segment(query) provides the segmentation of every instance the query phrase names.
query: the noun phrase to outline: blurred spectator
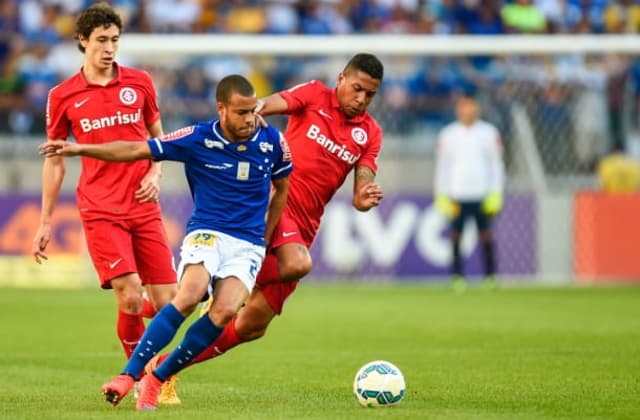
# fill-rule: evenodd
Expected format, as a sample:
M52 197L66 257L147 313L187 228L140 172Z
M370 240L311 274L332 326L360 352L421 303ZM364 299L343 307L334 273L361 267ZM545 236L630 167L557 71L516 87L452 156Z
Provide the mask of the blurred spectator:
M611 54L604 57L604 67L607 74L606 92L609 123L610 143L610 151L626 150L626 137L625 116L623 111L623 107L625 103L626 88L629 81L630 71L629 63L627 59L616 55Z
M574 33L600 33L604 31L603 20L603 11L607 4L611 0L567 0L566 7L566 23L568 31Z
M163 32L172 33L191 32L196 25L201 12L201 8L198 0L146 0L146 12L148 21L152 32Z
M225 32L234 33L260 33L264 32L267 23L265 14L261 4L257 1L239 0L234 0L234 6L229 11L226 17Z
M543 33L546 29L546 18L538 8L529 0L516 0L512 3L506 4L501 11L503 22L508 32L517 33Z
M606 32L613 33L636 33L640 32L640 4L638 4L633 0L616 0L608 5L605 9L603 19Z

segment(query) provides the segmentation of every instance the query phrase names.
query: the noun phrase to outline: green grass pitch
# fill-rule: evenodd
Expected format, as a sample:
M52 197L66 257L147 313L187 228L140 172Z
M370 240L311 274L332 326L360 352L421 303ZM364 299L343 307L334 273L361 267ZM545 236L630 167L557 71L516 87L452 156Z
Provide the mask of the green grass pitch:
M509 288L492 292L472 289L458 296L447 289L415 285L319 284L302 284L264 339L238 347L222 357L183 371L178 384L183 404L177 407L160 407L155 413L137 413L130 395L115 409L101 400L100 385L119 371L125 362L115 336L115 305L112 293L95 290L36 290L0 289L0 419L119 419L148 417L198 419L354 419L385 418L440 419L640 419L640 288ZM352 393L353 376L364 362L385 358L398 366L406 376L407 390L404 400L397 406L380 409L360 408Z

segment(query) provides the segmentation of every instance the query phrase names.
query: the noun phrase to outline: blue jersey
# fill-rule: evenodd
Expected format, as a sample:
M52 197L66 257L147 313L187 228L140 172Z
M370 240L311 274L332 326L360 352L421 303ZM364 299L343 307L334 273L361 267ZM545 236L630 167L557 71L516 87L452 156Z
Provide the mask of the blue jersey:
M218 120L201 123L180 129L162 137L147 140L155 160L167 160L183 162L194 205L194 210L187 224L186 233L199 229L215 230L264 247L265 216L268 206L271 184L271 180L287 176L293 170L288 147L284 138L279 131L270 126L266 128L260 127L248 140L240 142L231 142L224 137Z

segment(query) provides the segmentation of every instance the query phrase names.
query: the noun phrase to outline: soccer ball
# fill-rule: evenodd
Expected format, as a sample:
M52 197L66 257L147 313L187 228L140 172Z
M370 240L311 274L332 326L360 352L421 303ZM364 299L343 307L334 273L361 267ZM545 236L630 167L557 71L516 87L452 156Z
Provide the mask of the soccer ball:
M353 385L354 394L361 405L367 407L381 407L393 405L399 403L405 395L405 382L403 374L396 366L389 362L381 360L366 363L356 374Z

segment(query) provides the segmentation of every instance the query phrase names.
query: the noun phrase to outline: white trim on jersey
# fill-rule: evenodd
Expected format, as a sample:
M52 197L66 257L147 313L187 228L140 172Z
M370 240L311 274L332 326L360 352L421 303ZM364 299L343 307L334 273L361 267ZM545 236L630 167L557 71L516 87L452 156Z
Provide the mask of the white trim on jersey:
M223 134L219 132L217 128L220 124L219 120L217 120L212 123L212 130L215 135L222 141L226 144L230 144L231 142L229 140L225 138ZM247 141L251 142L255 141L258 137L262 129L262 126L258 126L255 132L252 137L247 140Z
M158 148L160 154L164 154L163 148L162 145L162 140L161 142L158 138L154 138L152 139Z

